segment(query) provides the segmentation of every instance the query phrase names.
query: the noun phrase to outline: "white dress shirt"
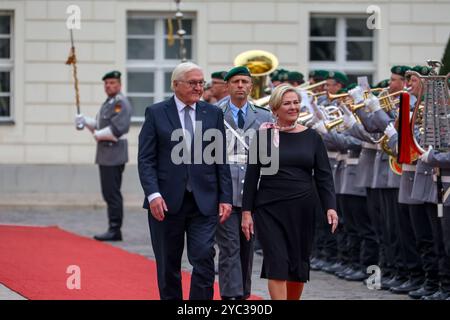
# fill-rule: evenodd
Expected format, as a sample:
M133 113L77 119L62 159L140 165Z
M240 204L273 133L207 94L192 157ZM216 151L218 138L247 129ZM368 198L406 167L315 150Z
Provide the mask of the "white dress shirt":
M181 125L184 131L184 115L186 104L181 101L175 94L174 97ZM190 105L191 109L189 111L190 119L191 117L193 127L195 133L195 124L196 116L195 114L196 104ZM149 203L153 200L158 197L162 197L160 193L156 192L149 195L148 198Z

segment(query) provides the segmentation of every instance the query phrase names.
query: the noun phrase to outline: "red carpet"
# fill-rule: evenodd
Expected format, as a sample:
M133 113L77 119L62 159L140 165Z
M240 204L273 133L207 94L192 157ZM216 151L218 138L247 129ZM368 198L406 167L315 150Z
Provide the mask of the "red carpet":
M33 227L0 225L0 282L12 290L29 299L47 300L94 299L105 300L109 299L126 300L136 300L159 299L159 295L157 286L156 263L143 256L125 251L119 248L71 233L55 227ZM78 265L81 270L81 290L71 290L67 288L67 280L71 275L66 272L69 265ZM183 272L183 296L188 299L190 276L189 272ZM217 282L215 288L215 299L219 298L219 290ZM252 296L253 300L260 298Z

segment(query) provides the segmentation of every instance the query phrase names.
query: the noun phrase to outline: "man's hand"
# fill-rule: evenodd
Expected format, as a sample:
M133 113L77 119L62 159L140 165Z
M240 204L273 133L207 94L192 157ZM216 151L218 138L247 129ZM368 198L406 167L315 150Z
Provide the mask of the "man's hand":
M168 211L166 204L163 198L161 197L157 197L150 202L150 209L151 213L155 219L159 221L163 221L165 217L165 213L163 213Z
M321 120L316 123L316 124L312 126L312 129L316 130L320 135L328 133L328 129L327 131L325 124L323 120Z
M389 139L396 134L397 134L397 131L394 126L392 122L390 122L385 129L384 132Z
M99 130L94 130L93 135L95 139L97 142L102 141L111 141L116 142L118 141L117 137L114 136L110 127L109 126Z
M428 163L428 160L430 152L432 152L433 149L431 145L428 148L428 150L419 156L419 158L422 162L427 163Z
M342 109L343 115L343 121L344 125L346 128L350 128L357 122L355 117L345 104L341 104L340 107Z
M365 108L367 112L371 112L372 113L377 111L381 109L380 103L378 98L374 96L371 96L364 101L365 105Z
M242 214L242 220L241 225L242 231L244 234L248 242L249 240L250 242L251 237L254 233L254 225L251 213L250 211L243 211Z
M80 130L84 129L86 122L85 118L83 114L77 114L75 118L75 124L77 129Z
M349 94L353 99L356 105L364 101L364 93L363 89L359 86L356 86L356 87L348 91Z
M225 222L229 217L231 213L232 209L232 208L231 204L225 203L219 203L219 210L220 222L221 224Z
M331 232L334 233L337 228L338 224L338 217L337 212L333 209L328 209L327 214L327 216L328 224L332 225L332 227Z

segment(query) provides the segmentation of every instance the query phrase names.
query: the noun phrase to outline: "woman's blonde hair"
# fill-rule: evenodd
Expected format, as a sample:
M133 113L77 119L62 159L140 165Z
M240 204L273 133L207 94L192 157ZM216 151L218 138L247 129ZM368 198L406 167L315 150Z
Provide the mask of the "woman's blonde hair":
M281 107L282 101L284 95L289 92L293 92L296 93L298 97L300 102L301 102L301 96L299 92L292 86L287 84L282 84L278 86L277 86L272 93L269 101L269 105L272 111L272 112L276 111Z

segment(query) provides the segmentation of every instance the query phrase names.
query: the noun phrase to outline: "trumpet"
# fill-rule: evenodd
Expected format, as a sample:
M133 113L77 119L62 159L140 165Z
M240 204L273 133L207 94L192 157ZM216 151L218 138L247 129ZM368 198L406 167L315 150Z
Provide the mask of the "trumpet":
M258 106L263 107L264 107L268 105L270 100L270 96L265 96L254 101L252 102ZM314 92L308 90L305 92L309 95L307 96L313 97L316 102L317 98L317 97L323 95L327 93L326 91ZM298 87L294 87L294 89L300 89L300 86L296 86ZM320 82L318 82L317 85L318 87Z
M305 125L312 119L314 115L312 113L306 112L300 112L297 121L297 123L304 125Z
M325 126L327 129L329 131L334 128L342 124L344 120L343 121L343 117L341 117L333 120L331 120L325 123Z
M295 88L300 89L301 89L305 90L310 91L316 88L325 84L326 84L326 80L324 80L313 84L305 83Z
M380 102L380 106L386 113L395 109L395 105L399 103L400 100L398 99L391 100L391 96L392 97L398 96L401 93L406 91L407 92L408 92L412 89L409 87L405 89L407 90L400 90L396 92L387 95L381 96L378 98ZM349 109L353 112L365 106L365 102L349 105Z
M347 92L348 93L336 94L327 93L327 97L330 101L332 100L339 99L343 100L347 98L352 99L349 93ZM366 96L369 92L371 93L376 92L380 92L385 88L374 88L364 92Z

